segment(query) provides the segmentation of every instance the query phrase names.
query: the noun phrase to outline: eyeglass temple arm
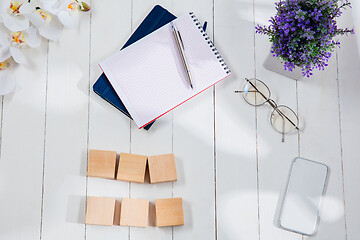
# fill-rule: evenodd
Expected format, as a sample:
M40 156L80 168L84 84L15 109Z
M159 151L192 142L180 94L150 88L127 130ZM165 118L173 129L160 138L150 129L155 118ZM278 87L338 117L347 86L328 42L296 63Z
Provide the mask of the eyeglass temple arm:
M244 91L240 91L237 90L233 92L237 93L243 93ZM246 91L247 92L259 92L257 91Z
M277 111L279 115L280 115L284 118L288 120L297 130L299 130L298 126L290 119L285 115L278 109L277 110L277 106L271 101L268 101L271 99L269 99L260 91L258 89L249 79L245 78L246 81L267 101L273 109Z

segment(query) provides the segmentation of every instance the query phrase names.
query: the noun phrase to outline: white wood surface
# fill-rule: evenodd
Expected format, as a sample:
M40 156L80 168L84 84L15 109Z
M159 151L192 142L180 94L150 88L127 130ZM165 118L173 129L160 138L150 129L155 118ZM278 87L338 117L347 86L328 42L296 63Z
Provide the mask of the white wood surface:
M259 209L260 239L277 239L298 240L302 239L300 235L274 227L275 217L278 213L281 198L287 182L290 168L293 158L298 155L298 134L285 135L285 141L283 144L281 135L272 129L269 118L273 109L266 105L257 108L257 138L259 190ZM260 35L256 35L255 42L256 70L256 77L264 81L270 89L271 93L271 98L279 105L285 104L295 111L297 110L296 81L290 79L273 72L269 71L262 66L269 53L271 45L267 38ZM255 18L257 23L266 23L268 19L275 14L275 9L272 7L274 2L264 1L257 1L255 7Z
M113 150L119 152L130 152L130 123L129 119L124 117L112 106L102 99L92 91L92 86L100 75L101 71L97 63L113 52L119 50L131 33L131 1L122 1L112 0L104 4L100 1L91 1L92 9L99 9L91 13L91 27L89 43L90 45L90 73L88 81L90 83L88 93L90 96L89 104L88 143L87 149L84 149L84 154L90 149L94 149ZM129 195L129 184L125 182L95 178L87 178L87 196L94 196L113 197L118 200ZM87 225L83 231L84 237L79 239L95 240L100 239L126 239L129 235L129 229L125 227L114 226L110 227ZM86 169L86 154L83 163ZM116 15L117 21L113 21ZM85 171L83 177L85 177Z
M359 155L357 150L359 149L359 142L358 137L360 133L360 129L354 126L360 121L360 113L358 103L360 99L358 92L360 88L359 75L360 77L360 49L360 38L356 36L350 36L352 37L342 38L342 45L338 52L338 64L339 104L341 137L340 141L343 178L345 212L346 214L346 229L347 239L355 239L359 238L360 223L359 218L360 207L358 203L360 202L360 192L356 186L360 179L360 175L358 171L360 168ZM349 25L355 24L355 30L358 34L360 30L359 19L360 6L359 2L353 2L353 11L345 13L339 25L343 27Z
M264 69L263 63L269 52L270 44L266 36L255 35L254 24L265 24L274 11L274 0L129 0L123 1L111 0L93 1L91 14L83 14L78 29L65 29L58 43L44 41L40 48L27 50L26 54L32 57L30 67L16 67L14 73L19 85L16 93L3 97L0 106L1 123L0 144L0 239L12 240L55 239L125 239L140 240L145 239L268 240L276 239L297 240L309 239L324 240L360 240L360 218L359 157L360 87L360 41L357 36L339 37L342 45L333 55L327 69L310 79L293 80ZM178 16L192 10L201 22L208 21L208 34L213 40L232 71L232 76L158 120L149 131L138 130L134 123L92 91L92 86L101 73L97 62L119 50L146 15L158 3ZM282 230L276 226L276 217L293 158L299 156L327 164L331 170L321 217L318 234L310 238ZM86 196L114 197L119 200L124 197L149 199L152 205L157 198L183 197L185 226L158 228L151 226L147 228L93 226L84 224ZM140 184L86 177L88 149L100 149L149 155L175 153L178 181L173 183ZM241 96L232 92L241 88L245 77L256 77L264 81L271 89L272 97L278 104L285 104L297 111L304 124L303 131L285 137L285 142L281 143L281 135L274 131L269 122L271 109L268 105L254 108L244 102ZM346 11L339 22L339 26L355 27L360 32L360 4L353 1L353 9Z
M241 95L235 94L233 90L239 90L244 81L244 77L255 76L254 42L253 1L236 1L228 0L224 2L217 0L215 7L215 36L214 43L224 57L232 72L232 77L218 84L215 91L215 122L216 150L216 163L217 231L218 239L259 239L258 212L257 164L256 121L255 109L244 103Z

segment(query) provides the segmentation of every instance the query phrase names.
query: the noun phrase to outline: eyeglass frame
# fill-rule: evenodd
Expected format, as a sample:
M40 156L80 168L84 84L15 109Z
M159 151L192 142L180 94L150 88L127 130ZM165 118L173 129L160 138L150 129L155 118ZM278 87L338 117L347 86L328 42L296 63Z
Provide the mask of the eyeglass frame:
M270 98L271 94L271 92L268 86L262 81L256 78L254 78L255 80L260 82L266 87L269 92L269 98L264 95L248 78L245 78L245 80L257 91L247 91L245 92L258 92L265 100L264 102L258 105L254 105L245 100L245 97L243 96L245 101L250 105L255 106L261 106L265 104L265 103L269 103L269 105L273 108L273 112L276 111L282 118L287 120L292 124L295 129L299 131L300 130L299 127L280 110L278 108L281 106L283 106L287 108L294 113L299 123L299 119L298 116L292 109L285 105L277 105L275 101L274 100ZM282 132L278 131L274 126L272 123L271 123L274 129L278 132L282 134L282 142L284 142L284 131ZM244 93L245 91L243 91L236 90L235 93Z

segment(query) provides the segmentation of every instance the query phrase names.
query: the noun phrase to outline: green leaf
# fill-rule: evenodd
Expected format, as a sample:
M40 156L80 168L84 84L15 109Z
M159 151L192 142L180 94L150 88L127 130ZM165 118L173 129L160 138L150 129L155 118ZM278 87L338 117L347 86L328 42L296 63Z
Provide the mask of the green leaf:
M79 6L80 11L86 12L90 11L91 7L86 3L85 2L81 2L80 1Z

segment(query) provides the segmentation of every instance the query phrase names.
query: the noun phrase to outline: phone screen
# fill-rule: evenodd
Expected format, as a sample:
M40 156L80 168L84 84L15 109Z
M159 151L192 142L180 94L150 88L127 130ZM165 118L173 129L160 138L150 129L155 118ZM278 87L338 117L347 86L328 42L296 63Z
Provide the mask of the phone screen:
M287 230L307 235L313 235L316 233L317 229L320 207L324 193L326 183L328 174L328 167L323 164L302 158L295 158L293 162L287 187L285 194L279 221L281 227Z

